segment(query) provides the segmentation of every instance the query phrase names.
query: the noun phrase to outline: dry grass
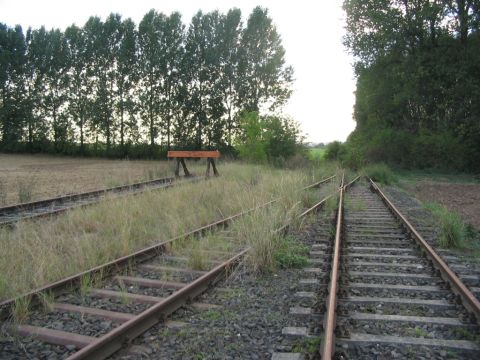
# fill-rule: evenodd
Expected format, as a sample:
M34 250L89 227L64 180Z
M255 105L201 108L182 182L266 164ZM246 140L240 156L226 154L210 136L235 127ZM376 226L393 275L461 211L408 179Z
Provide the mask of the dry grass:
M63 195L116 186L173 175L174 163L165 161L137 161L58 157L42 155L32 155L0 154L0 206L15 204L21 202L38 200Z
M220 168L222 176L211 181L187 184L164 191L152 191L133 197L128 197L106 201L94 206L76 209L56 218L34 222L23 222L13 231L0 228L0 299L12 297L33 289L52 281L74 274L152 244L172 238L197 227L253 207L276 197L288 195L281 203L275 216L261 221L270 228L278 222L271 220L277 217L282 221L300 208L302 204L297 189L332 173L332 169L311 169L304 171L285 171L256 166L236 164L223 164Z

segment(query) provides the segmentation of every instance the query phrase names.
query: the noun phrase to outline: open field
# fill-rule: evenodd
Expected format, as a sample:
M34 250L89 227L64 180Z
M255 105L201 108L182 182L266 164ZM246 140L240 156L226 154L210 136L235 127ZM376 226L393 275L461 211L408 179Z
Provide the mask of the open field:
M149 191L134 197L107 200L91 207L75 209L59 217L46 220L21 222L15 230L0 229L0 299L4 299L38 287L44 284L81 271L130 253L151 244L172 238L200 226L250 208L280 196L286 197L280 204L286 214L292 216L302 208L302 201L308 205L313 201L318 200L317 196L299 195L297 189L334 172L336 168L309 169L292 171L271 169L266 167L236 164L223 164L219 170L223 176L207 182L190 183L164 191Z
M458 174L435 172L416 170L418 171L397 171L396 173L399 178L399 185L424 203L434 202L444 206L449 210L457 213L462 217L464 221L472 225L477 229L480 229L480 182L477 176L469 174Z
M147 180L169 176L173 176L174 162L158 161L142 161L114 160L87 158L72 158L41 155L30 155L0 154L0 206L15 204L21 202L32 201L69 194L117 186Z

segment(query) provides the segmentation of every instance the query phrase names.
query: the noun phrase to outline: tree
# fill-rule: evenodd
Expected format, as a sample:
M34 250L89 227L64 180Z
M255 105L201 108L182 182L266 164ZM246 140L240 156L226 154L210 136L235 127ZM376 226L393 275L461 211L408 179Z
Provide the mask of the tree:
M2 137L2 146L6 149L14 150L18 144L22 141L24 132L24 121L27 114L25 112L25 89L24 76L26 61L26 50L25 39L22 28L19 25L12 29L0 23L0 83L1 99L0 120L0 130Z
M120 145L124 150L125 139L127 128L131 132L136 130L136 123L135 119L136 107L136 103L134 95L135 88L137 83L139 74L137 64L138 60L137 43L137 34L134 22L130 19L125 19L120 26L120 36L118 52L116 53L117 63L117 69L115 73L116 91L116 110L119 115L120 127Z
M247 25L242 34L241 49L242 49L240 70L242 79L242 84L240 93L242 106L249 111L259 111L262 105L267 105L271 111L286 102L291 93L290 86L293 80L293 69L289 66L285 66L285 50L281 44L281 39L271 19L268 15L268 10L257 6L250 15L248 20Z

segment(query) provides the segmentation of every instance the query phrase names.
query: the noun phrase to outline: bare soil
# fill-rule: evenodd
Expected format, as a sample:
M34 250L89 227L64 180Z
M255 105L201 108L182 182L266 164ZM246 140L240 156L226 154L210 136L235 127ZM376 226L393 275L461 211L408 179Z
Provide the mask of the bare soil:
M435 202L446 206L449 210L454 211L461 215L464 220L472 225L477 229L480 229L480 184L459 184L453 183L423 182L423 181L415 184L408 185L407 190L415 195L419 199L424 202Z
M173 175L173 165L165 161L140 161L61 157L41 155L0 154L0 206L15 204L21 202L20 192L31 192L30 201L32 201L75 193L111 187L157 178Z

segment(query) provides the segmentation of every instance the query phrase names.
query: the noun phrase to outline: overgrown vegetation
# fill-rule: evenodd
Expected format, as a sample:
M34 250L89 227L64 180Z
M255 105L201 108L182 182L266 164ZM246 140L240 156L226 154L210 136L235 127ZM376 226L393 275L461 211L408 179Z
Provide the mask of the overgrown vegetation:
M284 197L283 201L269 210L265 209L236 223L227 238L242 244L251 244L258 248L254 262L270 267L275 266L274 252L280 239L273 231L279 226L287 223L305 206L310 205L302 200L297 190L301 187L332 174L334 168L311 168L292 171L275 169L263 166L232 164L223 164L222 176L213 182L190 183L164 191L151 191L135 196L106 201L93 206L73 210L61 216L36 222L32 221L21 222L14 230L0 228L0 299L8 298L38 287L44 284L79 272L152 244L172 238L200 226L253 207L278 197ZM212 238L206 241L218 241L217 249L221 250L221 242ZM84 288L88 291L90 281L85 281Z
M347 165L358 168L370 162L382 162L407 168L435 168L476 172L480 171L480 101L480 88L477 80L480 73L480 9L477 1L408 1L344 0L347 34L344 42L355 58L355 69L357 77L356 99L354 117L357 124L356 129L337 153Z
M369 177L373 180L382 184L389 185L397 182L397 178L395 174L386 164L382 163L377 163L379 164L374 164L368 165L361 169L361 174Z
M274 259L277 267L282 268L297 268L304 267L308 262L308 257L307 257L309 250L307 246L301 243L294 237L290 235L288 235L279 239L277 248L274 254Z
M303 139L298 124L289 118L273 116L260 116L258 112L247 112L242 115L240 122L240 133L236 140L235 148L239 151L240 157L251 162L263 163L267 161L275 165L284 165L285 160L295 155L300 153L304 150L302 144Z
M440 226L439 246L446 248L457 248L462 247L465 243L467 233L466 232L467 229L465 224L461 218L457 213L450 211L445 207L439 204L433 203L426 203L424 206L432 212L432 213L439 222Z

